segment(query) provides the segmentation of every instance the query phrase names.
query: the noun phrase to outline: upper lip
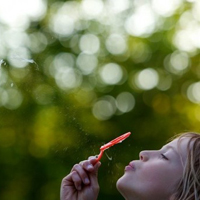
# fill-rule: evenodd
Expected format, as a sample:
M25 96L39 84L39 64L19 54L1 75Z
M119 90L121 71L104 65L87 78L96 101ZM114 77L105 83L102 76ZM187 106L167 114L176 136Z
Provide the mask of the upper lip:
M134 164L130 162L129 164L130 168L131 166L134 170L135 168Z

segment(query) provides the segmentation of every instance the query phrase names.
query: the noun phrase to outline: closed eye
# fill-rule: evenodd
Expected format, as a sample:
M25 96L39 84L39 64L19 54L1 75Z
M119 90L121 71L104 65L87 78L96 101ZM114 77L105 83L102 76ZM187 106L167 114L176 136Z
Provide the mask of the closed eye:
M161 154L162 158L166 160L170 160L163 154Z

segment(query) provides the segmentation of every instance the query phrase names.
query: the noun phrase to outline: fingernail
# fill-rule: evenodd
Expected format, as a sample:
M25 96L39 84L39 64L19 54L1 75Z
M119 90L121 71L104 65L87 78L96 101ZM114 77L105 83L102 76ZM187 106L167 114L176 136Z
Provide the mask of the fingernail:
M84 182L86 183L84 184L89 184L90 182L88 178L85 178Z
M91 164L87 166L87 168L88 170L93 169L93 166Z

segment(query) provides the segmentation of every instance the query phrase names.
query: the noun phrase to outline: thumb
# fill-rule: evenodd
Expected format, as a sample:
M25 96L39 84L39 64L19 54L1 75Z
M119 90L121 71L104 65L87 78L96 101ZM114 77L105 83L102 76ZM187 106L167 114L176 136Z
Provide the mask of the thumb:
M101 166L101 162L98 161L98 162L94 164L94 169L93 174L94 172L97 176L98 175L98 171L100 166Z
M94 183L98 182L98 172L100 165L101 167L101 162L98 161L97 163L93 164L94 166L94 168L92 172L90 174L89 172L89 176L91 183L92 184L96 184Z

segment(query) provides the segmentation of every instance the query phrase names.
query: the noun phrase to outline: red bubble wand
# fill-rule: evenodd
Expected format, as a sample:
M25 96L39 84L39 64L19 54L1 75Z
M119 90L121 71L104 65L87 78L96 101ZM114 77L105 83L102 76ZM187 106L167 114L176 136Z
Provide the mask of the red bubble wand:
M127 132L129 133L126 133L118 137L111 141L100 147L100 153L97 157L97 158L96 162L100 161L101 158L105 150L115 145L116 144L120 143L128 137L130 136L131 132Z

